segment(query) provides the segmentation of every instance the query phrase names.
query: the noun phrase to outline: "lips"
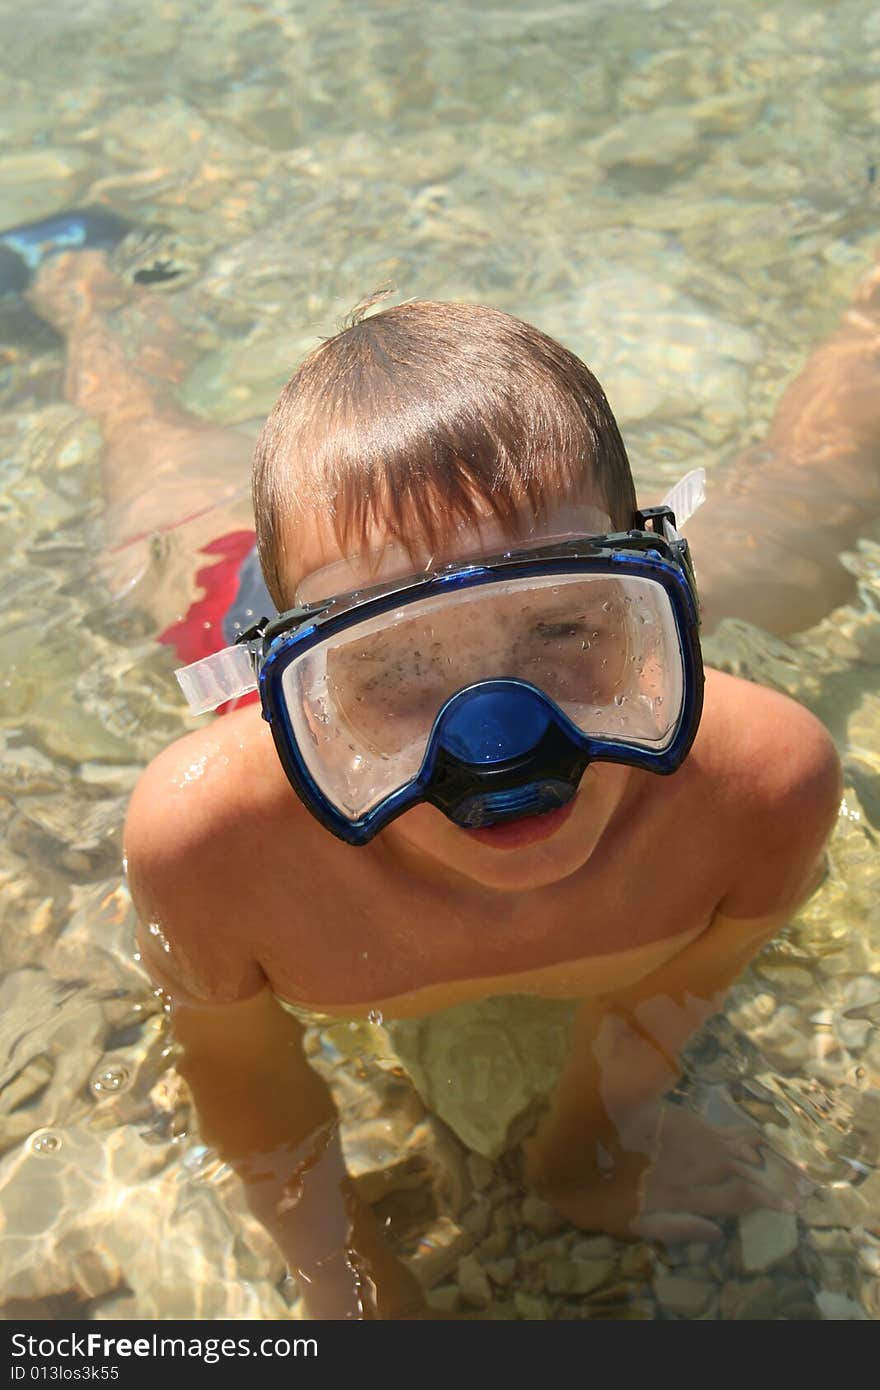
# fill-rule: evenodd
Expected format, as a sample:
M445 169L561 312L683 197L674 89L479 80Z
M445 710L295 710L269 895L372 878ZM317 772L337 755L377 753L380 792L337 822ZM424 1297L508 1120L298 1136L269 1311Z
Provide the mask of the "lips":
M563 807L538 815L517 818L492 826L474 829L465 829L463 833L482 844L493 848L509 850L539 843L552 837L568 819L574 808L574 798Z

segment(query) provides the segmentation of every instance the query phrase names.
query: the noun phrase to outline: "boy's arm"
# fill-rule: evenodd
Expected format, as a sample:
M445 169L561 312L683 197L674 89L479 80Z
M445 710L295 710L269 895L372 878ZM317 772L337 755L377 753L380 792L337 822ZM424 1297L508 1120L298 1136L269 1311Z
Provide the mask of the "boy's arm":
M248 920L248 896L239 865L248 858L248 845L242 850L240 826L254 817L242 811L235 798L237 782L218 776L215 791L211 772L189 781L187 769L201 766L207 751L201 735L191 735L159 756L141 778L129 808L124 837L129 885L140 920L139 944L144 963L157 985L170 996L174 1036L182 1051L178 1067L192 1090L202 1136L240 1176L251 1208L275 1240L301 1286L311 1318L391 1318L420 1315L424 1305L418 1283L391 1254L368 1207L359 1201L343 1164L336 1111L330 1092L303 1055L303 1027L278 1004L254 955ZM225 764L212 741L207 747L212 770Z
M398 1318L419 1313L424 1303L419 1285L390 1253L373 1214L356 1196L342 1158L337 1114L328 1088L308 1064L302 1049L302 1026L279 1006L268 987L240 1003L208 1006L176 1002L172 1004L174 1034L183 1051L177 1067L192 1089L202 1137L240 1175L251 1209L273 1237L301 1286L309 1316L317 1318Z

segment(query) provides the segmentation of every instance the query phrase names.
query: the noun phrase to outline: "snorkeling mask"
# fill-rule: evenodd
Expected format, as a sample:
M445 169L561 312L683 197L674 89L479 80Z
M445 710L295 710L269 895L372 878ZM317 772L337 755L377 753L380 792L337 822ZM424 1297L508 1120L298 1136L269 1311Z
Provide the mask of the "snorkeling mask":
M429 801L459 826L475 828L559 808L571 799L589 762L612 761L668 775L679 767L695 738L702 707L703 674L698 635L698 604L687 542L675 528L703 501L704 470L693 470L659 506L638 511L631 531L527 540L500 553L429 568L424 572L307 602L245 631L232 647L176 672L192 712L201 713L257 687L285 774L306 806L327 829L350 844L363 844L418 802Z

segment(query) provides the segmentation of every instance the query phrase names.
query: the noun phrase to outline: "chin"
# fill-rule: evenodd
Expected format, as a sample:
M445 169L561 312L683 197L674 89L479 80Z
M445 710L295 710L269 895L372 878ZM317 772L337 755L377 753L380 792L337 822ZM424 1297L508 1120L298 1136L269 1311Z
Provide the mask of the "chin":
M520 892L549 886L569 877L583 867L591 857L622 795L627 770L605 767L588 769L566 816L557 812L510 822L488 832L471 832L455 825L435 807L421 804L405 814L385 832L390 851L400 850L427 875L462 879L501 892ZM547 833L552 818L553 829Z

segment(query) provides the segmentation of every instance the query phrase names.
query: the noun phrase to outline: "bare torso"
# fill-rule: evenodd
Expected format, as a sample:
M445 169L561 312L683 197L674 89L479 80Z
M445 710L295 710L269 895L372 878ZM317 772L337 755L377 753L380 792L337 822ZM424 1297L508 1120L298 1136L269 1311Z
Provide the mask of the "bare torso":
M626 794L592 855L579 871L549 888L508 894L471 885L455 887L414 874L387 852L381 835L367 847L352 848L333 839L301 806L280 770L268 728L253 707L224 718L172 746L152 768L163 789L155 833L190 841L187 888L175 898L174 923L167 923L155 885L132 882L143 915L172 938L165 960L175 986L218 1001L246 997L267 982L280 998L328 1013L357 1014L378 1007L390 1017L424 1013L490 994L517 992L580 997L626 986L655 969L705 929L720 906L742 897L741 915L750 916L749 885L760 896L761 861L750 810L762 793L763 770L753 765L777 751L788 711L811 717L772 693L713 671L708 677L705 719L689 759L671 779L634 771ZM763 737L739 750L730 732L743 711Z

